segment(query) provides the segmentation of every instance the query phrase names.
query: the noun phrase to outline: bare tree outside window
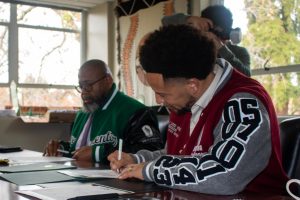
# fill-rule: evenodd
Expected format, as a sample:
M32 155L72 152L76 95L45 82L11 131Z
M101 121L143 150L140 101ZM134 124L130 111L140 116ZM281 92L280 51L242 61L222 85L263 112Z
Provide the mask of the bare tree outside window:
M9 12L9 4L0 2L0 83L7 83L8 81L8 32Z
M0 24L0 83L7 83L8 81L8 34L7 27L5 26L1 26Z
M80 50L81 12L43 7L17 4L16 9L17 16L13 16L16 20L17 33L18 38L14 38L17 42L18 59L17 74L18 99L20 106L63 107L77 107L81 106L81 101L79 95L72 86L77 85L77 75L80 64ZM8 62L8 35L9 35L7 27L0 24L0 82L9 83L8 77L13 77L8 75ZM3 10L2 4L0 1L0 14L7 12ZM3 102L0 99L0 106L7 106L7 101ZM6 2L7 10L10 10L10 4ZM1 16L0 20L5 21ZM0 86L0 93L2 91Z
M300 66L300 1L296 0L250 0L238 1L240 11L237 7L237 1L233 0L225 0L225 4L232 12L235 21L246 27L243 36L244 38L241 45L247 48L251 56L251 69L261 69L265 71L265 75L252 76L257 80L264 85L270 94L275 105L276 109L278 115L300 115L300 70L291 71L291 67ZM284 72L280 73L272 73L272 68L279 68ZM244 13L245 18L238 15Z
M0 108L10 104L9 91L7 86L1 85L2 84L8 83L8 26L10 10L8 9L10 8L8 3L6 3L0 2L0 97L1 95L0 102Z

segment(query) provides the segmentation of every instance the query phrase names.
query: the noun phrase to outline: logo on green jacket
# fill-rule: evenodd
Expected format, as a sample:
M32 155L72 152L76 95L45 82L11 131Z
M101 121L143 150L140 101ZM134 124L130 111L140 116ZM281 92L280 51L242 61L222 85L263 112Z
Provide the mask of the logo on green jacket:
M116 136L111 133L113 132L109 131L107 133L103 135L97 136L95 138L92 142L91 145L98 144L103 144L112 143L113 146L116 147L118 142L118 140Z

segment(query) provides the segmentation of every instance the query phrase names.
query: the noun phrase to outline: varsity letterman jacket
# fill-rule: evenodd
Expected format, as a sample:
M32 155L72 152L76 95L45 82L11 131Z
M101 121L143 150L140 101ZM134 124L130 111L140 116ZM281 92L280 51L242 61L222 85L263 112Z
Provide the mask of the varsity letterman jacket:
M285 184L288 179L282 167L278 125L275 111L269 96L262 86L256 81L245 76L233 69L229 63L222 59L218 59L219 67L223 67L223 72L218 83L216 92L211 100L203 110L195 127L191 133L189 129L191 113L189 112L182 115L177 115L171 112L168 130L166 151L168 155L165 155L165 151L159 151L151 152L144 150L140 151L133 156L137 163L142 162L147 162L143 169L143 176L146 181L153 181L160 185L173 188L211 194L228 195L238 193L245 190L253 192L259 192L281 194L285 193L284 190Z
M71 134L69 151L71 152L75 150L82 137L80 135L91 114L93 115L89 135L87 139L87 145L92 146L93 158L95 162L107 163L107 156L115 150L117 149L119 138L123 138L123 151L125 152L136 153L137 151L145 148L152 151L163 148L162 139L158 127L158 123L154 111L137 101L125 95L116 88L115 83L110 92L109 97L105 105L94 112L92 114L81 111L79 111L75 119Z

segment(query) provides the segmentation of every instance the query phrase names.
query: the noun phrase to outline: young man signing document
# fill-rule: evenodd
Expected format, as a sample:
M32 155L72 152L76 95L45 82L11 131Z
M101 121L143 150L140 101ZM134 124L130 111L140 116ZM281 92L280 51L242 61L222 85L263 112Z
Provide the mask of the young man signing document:
M244 191L279 194L285 193L285 184L288 179L282 167L279 136L279 130L276 114L271 99L261 84L237 71L225 59L216 59L217 54L215 44L206 34L186 25L171 26L170 25L155 31L148 37L140 50L140 62L146 73L147 81L156 94L158 103L162 103L171 111L167 137L167 142L165 150L151 152L146 150L139 151L135 154L122 153L122 160L117 159L118 151L108 157L112 170L121 169L120 179L124 179L132 177L154 182L160 185L172 188L210 194L225 195L235 194Z

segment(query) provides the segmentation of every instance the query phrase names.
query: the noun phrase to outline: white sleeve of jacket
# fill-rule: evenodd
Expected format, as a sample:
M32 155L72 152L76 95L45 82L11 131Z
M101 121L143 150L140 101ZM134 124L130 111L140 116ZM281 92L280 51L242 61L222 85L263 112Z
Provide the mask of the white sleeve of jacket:
M234 194L242 191L250 181L258 175L268 164L271 153L271 136L269 116L264 105L253 95L246 93L239 93L230 98L225 107L217 125L214 130L214 142L208 153L198 156L187 156L183 158L178 156L162 156L155 160L146 164L143 169L143 176L146 181L153 181L160 185L172 188L211 194L227 195Z

